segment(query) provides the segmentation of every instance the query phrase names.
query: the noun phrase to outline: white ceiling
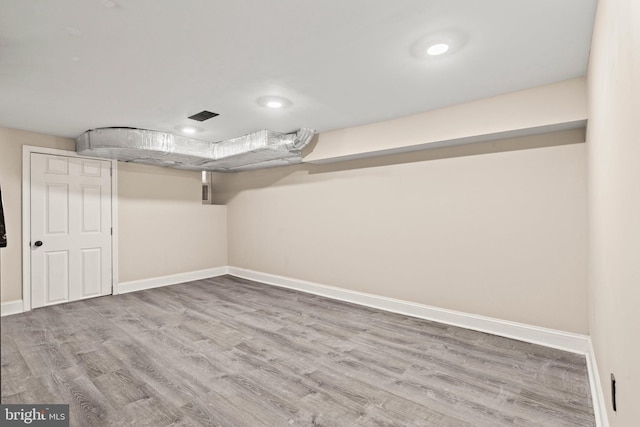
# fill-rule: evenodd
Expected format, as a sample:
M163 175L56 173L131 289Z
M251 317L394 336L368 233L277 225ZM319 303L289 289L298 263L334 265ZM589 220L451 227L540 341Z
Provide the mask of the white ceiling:
M323 131L388 119L585 75L587 66L596 0L130 0L1 0L0 5L0 126L16 128L75 138L86 130L101 127L133 127L177 133L176 126L192 123L204 129L194 138L217 141L265 128L284 132L307 126ZM419 59L412 55L412 47L420 39L454 32L463 44L456 51L436 58ZM255 101L266 94L287 97L293 104L284 110L268 110ZM189 121L186 117L206 109L221 115L203 123Z

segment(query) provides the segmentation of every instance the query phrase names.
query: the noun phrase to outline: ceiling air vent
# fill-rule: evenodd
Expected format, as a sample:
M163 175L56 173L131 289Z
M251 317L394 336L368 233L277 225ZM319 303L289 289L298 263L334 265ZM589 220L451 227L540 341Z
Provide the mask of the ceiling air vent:
M220 115L206 110L202 111L187 118L190 119L195 120L201 122L202 122L217 116Z

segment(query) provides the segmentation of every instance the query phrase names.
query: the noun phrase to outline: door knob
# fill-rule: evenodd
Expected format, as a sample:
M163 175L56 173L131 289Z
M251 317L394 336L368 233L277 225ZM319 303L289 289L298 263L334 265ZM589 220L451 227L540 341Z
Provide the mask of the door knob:
M36 241L34 244L34 246L39 247L43 245L43 242L41 241Z

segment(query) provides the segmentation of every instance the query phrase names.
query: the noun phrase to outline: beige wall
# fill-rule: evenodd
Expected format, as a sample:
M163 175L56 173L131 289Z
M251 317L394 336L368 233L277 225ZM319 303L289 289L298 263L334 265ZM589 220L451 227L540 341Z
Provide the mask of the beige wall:
M227 266L226 206L203 205L201 201L201 173L142 165L119 163L119 279L123 282L223 266Z
M587 333L586 296L586 198L585 143L513 151L509 149L584 141L583 129L563 133L443 149L328 165L308 165L215 176L214 191L219 202L228 203L229 263L234 266L476 314L579 333Z
M173 170L164 168L119 163L119 267L119 281L123 282L227 265L226 250L226 207L200 204L201 179L199 173ZM27 145L74 150L74 141L70 139L4 128L0 128L0 180L8 230L9 246L0 250L1 301L5 302L22 299L22 250L20 246L22 230L21 218L22 146Z
M589 306L590 328L611 426L640 426L640 287L640 2L628 0L599 0L589 68L589 102L588 161L590 237L589 264ZM618 394L618 412L613 413L610 401L610 372L616 375Z

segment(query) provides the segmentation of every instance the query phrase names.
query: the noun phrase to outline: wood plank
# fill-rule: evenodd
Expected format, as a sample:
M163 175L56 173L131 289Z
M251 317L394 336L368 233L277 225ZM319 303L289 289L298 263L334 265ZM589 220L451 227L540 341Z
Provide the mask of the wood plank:
M595 426L585 356L334 300L228 276L120 295L74 302L6 317L2 321L2 374L1 397L3 403L70 403L72 425L289 426L329 425L334 426L483 426L524 425Z

